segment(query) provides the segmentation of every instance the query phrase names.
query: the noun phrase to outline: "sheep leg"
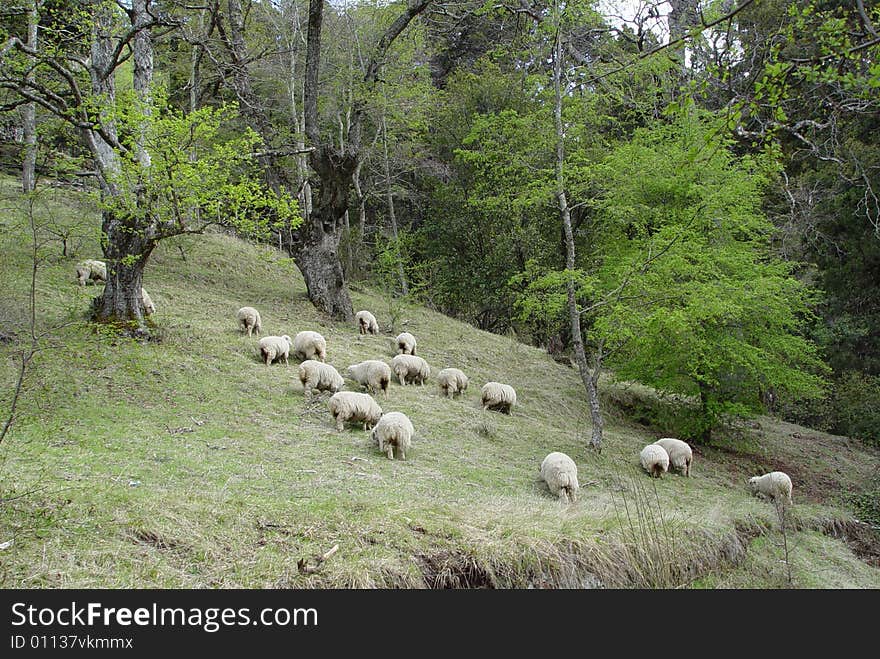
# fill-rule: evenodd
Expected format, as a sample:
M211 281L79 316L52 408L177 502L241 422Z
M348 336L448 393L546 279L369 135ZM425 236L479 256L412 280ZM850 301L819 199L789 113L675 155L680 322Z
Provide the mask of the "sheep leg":
M334 415L334 418L336 422L336 430L339 432L343 431L344 427L344 421L341 415Z
M405 451L403 448L399 447L398 449L398 453L401 460L405 461L406 459Z
M387 457L390 461L394 459L393 452L393 446L390 442L385 445L385 449Z

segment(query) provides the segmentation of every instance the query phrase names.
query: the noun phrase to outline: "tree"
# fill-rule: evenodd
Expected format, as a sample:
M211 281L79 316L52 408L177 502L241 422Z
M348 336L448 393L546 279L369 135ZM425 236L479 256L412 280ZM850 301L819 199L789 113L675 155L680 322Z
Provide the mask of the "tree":
M699 412L689 430L692 436L708 442L712 429L726 416L752 414L762 409L761 391L772 390L793 397L815 398L822 395L824 367L816 346L804 337L803 330L816 299L812 291L792 276L793 265L774 257L771 250L772 224L761 211L762 192L777 169L770 158L734 157L715 124L689 105L684 105L672 125L637 132L632 142L619 146L602 165L603 194L599 212L604 260L595 275L598 289L613 290L626 280L625 292L599 311L592 332L619 347L610 360L617 378L638 380L663 392L696 397Z
M112 323L139 337L148 335L140 293L144 268L158 241L182 233L202 231L206 225L225 218L217 214L206 214L204 220L190 225L196 207L243 209L245 205L274 207L278 221L295 222L296 208L283 197L258 193L241 164L246 162L257 141L250 135L225 141L218 137L219 113L194 114L186 119L168 111L152 84L154 31L164 25L147 0L133 0L130 8L122 13L114 2L85 2L78 13L72 13L61 35L38 52L17 37L11 35L0 52L0 86L16 94L19 103L35 102L77 129L94 163L101 193L103 247L109 275L103 293L94 301L93 316L96 321ZM205 161L185 162L176 150L182 143L202 152ZM131 92L120 95L116 87L124 67L131 71ZM205 131L200 130L195 122L204 121Z

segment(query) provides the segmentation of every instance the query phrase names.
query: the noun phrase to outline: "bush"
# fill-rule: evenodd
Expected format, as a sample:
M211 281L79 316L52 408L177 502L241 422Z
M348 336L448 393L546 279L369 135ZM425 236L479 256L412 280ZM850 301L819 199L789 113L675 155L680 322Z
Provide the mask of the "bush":
M868 375L854 371L847 371L835 384L832 399L833 429L836 433L859 439L869 444L880 445L880 377Z

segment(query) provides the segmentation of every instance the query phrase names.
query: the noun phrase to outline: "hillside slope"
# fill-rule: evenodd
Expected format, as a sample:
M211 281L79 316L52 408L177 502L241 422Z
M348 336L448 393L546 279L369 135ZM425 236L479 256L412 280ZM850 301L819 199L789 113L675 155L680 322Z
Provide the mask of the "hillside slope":
M39 271L40 328L77 320L50 332L28 375L17 420L0 451L0 542L15 541L0 553L0 587L268 587L785 586L779 527L774 507L750 497L744 479L765 469L784 468L795 478L795 507L788 520L793 586L880 588L875 539L844 505L874 487L880 456L856 442L764 418L722 448L699 448L691 479L670 475L656 483L638 470L638 451L657 436L611 410L603 453L588 453L589 417L578 375L539 350L415 306L405 308L396 327L389 328L389 302L369 290L353 290L354 307L373 310L384 334L360 337L354 324L330 323L312 308L296 268L278 252L216 233L163 243L150 260L144 283L156 304L159 341L144 344L103 335L81 321L95 287L77 288L73 272L76 259L101 255L93 241L65 260L58 245L48 245L52 257ZM383 410L406 412L415 423L416 437L407 461L388 461L359 429L335 432L324 398L306 404L294 364L265 366L258 359L255 340L237 332L235 311L246 304L262 312L264 334L290 334L313 328L328 338L328 362L340 369L367 358L391 359L393 334L412 331L434 374L445 366L460 366L471 378L471 387L461 400L441 399L432 378L426 387L392 385ZM11 327L23 319L31 260L18 211L9 211L0 230L0 320ZM583 487L577 505L557 504L537 477L542 458L553 449L566 452L577 462ZM512 417L480 410L479 387L489 379L516 387L519 403ZM0 411L7 409L15 374L17 343L2 344ZM339 545L339 551L313 574L303 574L296 565ZM3 206L19 205L9 179L3 180Z

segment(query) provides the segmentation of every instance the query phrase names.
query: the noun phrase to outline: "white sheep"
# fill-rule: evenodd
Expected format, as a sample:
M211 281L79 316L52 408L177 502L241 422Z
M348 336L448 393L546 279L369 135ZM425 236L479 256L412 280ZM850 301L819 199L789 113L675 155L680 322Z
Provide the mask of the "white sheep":
M792 482L789 476L783 472L775 471L760 476L756 476L749 478L748 483L752 493L762 498L770 498L775 500L777 497L786 496L788 504L792 504Z
M396 343L399 354L403 354L416 355L416 339L411 333L403 332L396 337Z
M382 409L374 399L369 394L349 391L340 391L332 395L328 403L329 409L335 421L337 431L343 431L345 422L352 421L362 422L364 431L370 429L381 419Z
M516 393L512 386L492 381L484 384L481 390L481 404L483 410L490 410L497 411L511 415L517 400Z
M291 340L289 336L284 335L282 336L269 336L261 338L259 342L259 347L261 355L267 366L276 360L283 359L285 365L289 365L288 359L291 346Z
M294 337L293 348L294 355L303 360L317 359L323 362L326 361L326 341L322 335L313 331L301 331Z
M107 276L107 270L106 265L103 261L88 259L79 263L76 267L77 282L81 286L99 281L106 282Z
M640 454L640 458L641 466L653 477L660 478L662 474L667 472L669 467L669 455L662 446L655 444L649 444L643 448Z
M693 450L686 442L673 438L663 438L653 443L664 448L669 456L670 467L682 472L686 476L690 477L690 470L693 459Z
M342 377L332 365L314 360L306 360L299 365L299 378L304 388L304 394L306 398L311 398L313 390L337 392L341 390L344 385L344 381Z
M422 358L417 356L406 354L399 354L394 357L391 362L391 369L397 377L401 385L405 385L409 383L424 385L425 380L430 376L430 368L426 361Z
M261 317L259 312L253 307L246 306L239 309L237 313L237 319L241 330L245 331L249 337L254 333L259 334L262 330Z
M375 394L382 391L387 399L387 392L392 373L389 365L382 361L378 360L368 360L357 364L351 365L347 368L347 375L349 377L368 389L370 393Z
M466 390L469 382L467 376L460 370L456 368L447 368L440 371L437 376L437 380L440 390L442 396L453 398Z
M370 334L375 335L379 334L379 326L377 320L373 314L367 310L364 310L357 312L356 317L358 324L360 334Z
M551 493L559 497L560 501L574 503L577 499L577 491L579 487L577 475L577 466L569 456L560 452L551 452L544 459L541 465L541 478L546 482Z
M142 286L141 291L141 299L144 309L145 315L150 315L156 312L156 307L154 303L149 295L146 290Z
M399 459L406 460L406 452L411 447L414 429L410 420L405 414L398 412L390 412L382 415L378 422L371 432L371 439L378 444L379 449L387 455L388 459L394 460L393 451L396 447Z

